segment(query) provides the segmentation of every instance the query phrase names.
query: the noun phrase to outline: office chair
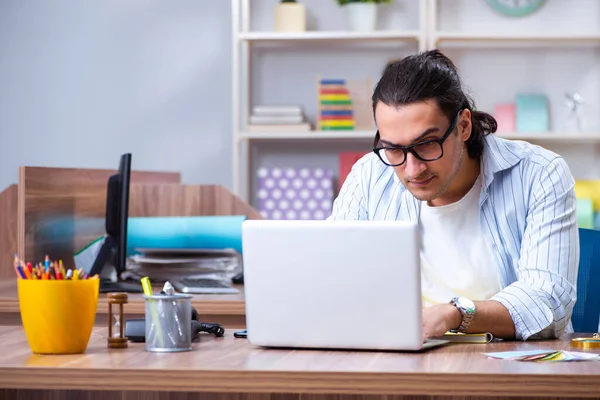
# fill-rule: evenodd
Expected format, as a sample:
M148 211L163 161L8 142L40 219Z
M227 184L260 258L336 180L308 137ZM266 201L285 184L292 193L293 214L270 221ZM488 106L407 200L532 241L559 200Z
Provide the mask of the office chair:
M598 230L579 228L580 246L580 258L577 285L577 301L574 307L572 317L573 328L575 332L580 332L591 333L598 332L600 316L600 231Z

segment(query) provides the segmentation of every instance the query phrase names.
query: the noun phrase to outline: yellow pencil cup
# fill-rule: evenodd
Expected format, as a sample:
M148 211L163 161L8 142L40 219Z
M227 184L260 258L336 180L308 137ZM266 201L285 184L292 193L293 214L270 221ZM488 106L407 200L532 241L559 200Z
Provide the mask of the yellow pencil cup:
M96 315L99 289L99 279L75 280L30 280L18 279L18 295L22 322L29 345L33 353L42 354L72 354L85 352L90 338Z

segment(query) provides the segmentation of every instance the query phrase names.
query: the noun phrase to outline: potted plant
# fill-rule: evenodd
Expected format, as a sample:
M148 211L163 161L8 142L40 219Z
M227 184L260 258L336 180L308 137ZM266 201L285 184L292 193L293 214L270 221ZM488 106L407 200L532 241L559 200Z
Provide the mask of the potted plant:
M377 15L377 4L388 4L393 0L337 0L339 6L343 6L347 11L349 25L351 30L360 31L372 31L376 29Z
M304 32L306 29L306 9L304 4L299 3L295 0L280 0L275 9L275 31L282 32Z

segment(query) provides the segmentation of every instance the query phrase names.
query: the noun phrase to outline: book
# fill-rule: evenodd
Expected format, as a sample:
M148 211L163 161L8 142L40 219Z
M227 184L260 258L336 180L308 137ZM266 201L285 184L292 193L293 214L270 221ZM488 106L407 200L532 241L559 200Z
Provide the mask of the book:
M484 344L492 342L495 338L491 333L487 332L486 333L470 334L458 333L448 332L442 336L433 338L431 339L436 339L447 340L451 343L473 343Z
M303 114L302 107L298 106L289 105L285 106L285 105L280 106L274 105L257 105L252 108L252 114L257 115L266 116L270 115L289 116L297 116Z
M307 132L311 130L311 125L307 122L303 123L297 124L252 124L248 125L247 130L249 132L266 132L270 133L275 132Z
M249 119L249 124L299 124L305 121L303 115L251 115Z

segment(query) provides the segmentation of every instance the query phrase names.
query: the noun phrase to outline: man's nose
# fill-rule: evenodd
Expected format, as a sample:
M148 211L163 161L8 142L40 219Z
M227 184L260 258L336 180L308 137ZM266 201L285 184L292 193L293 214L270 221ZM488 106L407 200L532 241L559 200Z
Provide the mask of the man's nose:
M425 162L422 161L417 158L411 153L409 152L406 157L405 168L405 172L407 176L412 177L418 177L426 168Z

